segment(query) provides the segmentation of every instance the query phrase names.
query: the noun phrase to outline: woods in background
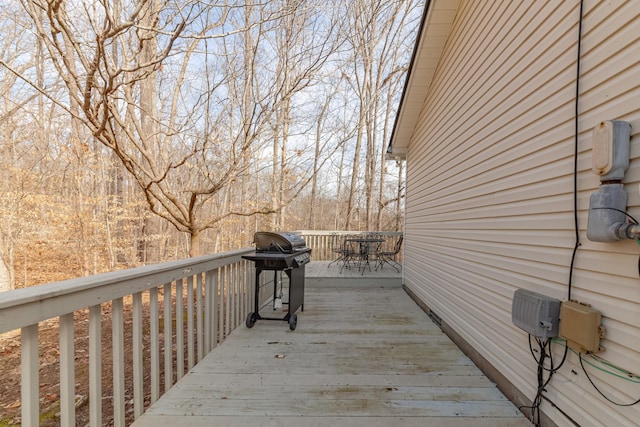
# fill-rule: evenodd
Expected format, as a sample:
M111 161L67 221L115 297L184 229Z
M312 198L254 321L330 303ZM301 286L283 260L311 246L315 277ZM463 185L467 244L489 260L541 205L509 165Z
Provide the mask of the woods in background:
M248 246L257 229L336 229L395 230L399 228L404 187L402 169L384 159L419 20L419 1L351 0L278 0L256 3L186 1L182 0L0 1L3 32L0 47L0 289L10 289L133 266Z

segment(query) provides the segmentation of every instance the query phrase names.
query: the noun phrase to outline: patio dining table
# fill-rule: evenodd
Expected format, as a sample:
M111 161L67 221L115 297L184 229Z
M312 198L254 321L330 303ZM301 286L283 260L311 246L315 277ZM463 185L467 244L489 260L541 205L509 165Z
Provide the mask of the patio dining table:
M358 267L362 275L367 266L371 272L370 262L369 258L377 250L379 246L384 240L383 238L361 237L352 238L346 239L346 242L359 246L355 252L356 259L358 260Z

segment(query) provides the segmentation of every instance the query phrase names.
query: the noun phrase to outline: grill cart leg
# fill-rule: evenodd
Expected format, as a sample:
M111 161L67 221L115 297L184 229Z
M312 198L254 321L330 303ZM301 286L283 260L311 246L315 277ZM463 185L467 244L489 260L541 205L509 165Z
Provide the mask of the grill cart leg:
M274 277L273 282L274 280L273 307L274 311L281 308L283 304L284 304L282 300L283 296L282 286L282 282L281 271L280 273L280 277L278 280L278 271L274 271ZM280 286L280 290L278 293L278 283Z
M288 320L289 326L292 331L296 329L297 323L297 315L292 313Z
M254 312L249 312L245 323L248 328L252 328L260 317L259 312L259 281L262 270L257 270L255 276L254 302Z
M255 313L254 312L250 312L247 317L246 319L246 323L245 323L248 328L252 328L255 324L257 320L257 317Z

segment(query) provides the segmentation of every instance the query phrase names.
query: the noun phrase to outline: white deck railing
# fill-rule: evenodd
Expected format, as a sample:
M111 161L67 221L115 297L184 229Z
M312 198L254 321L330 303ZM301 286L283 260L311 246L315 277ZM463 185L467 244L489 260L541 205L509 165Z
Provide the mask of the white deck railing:
M103 368L112 358L111 377L114 427L127 424L127 411L132 405L134 419L138 417L179 379L245 320L247 313L252 310L255 274L254 264L241 258L252 249L169 262L0 293L0 333L20 334L21 360L21 425L38 426L40 416L40 387L39 322L57 322L59 333L59 417L61 426L74 426L76 422L76 386L78 379L75 370L76 341L75 331L78 327L78 313L88 314L88 391L90 426L103 426ZM312 261L332 260L334 244L348 235L374 234L385 238L385 246L392 247L401 232L299 231L312 250ZM111 348L102 348L103 317L110 312ZM131 324L131 340L125 340L127 323ZM132 372L125 378L125 369ZM124 379L131 378L132 385Z
M376 236L385 239L380 248L386 251L392 251L398 238L404 234L401 232L379 231L330 231L308 230L298 231L305 240L306 244L313 249L312 256L312 260L317 261L330 261L335 259L336 255L333 251L342 241L347 236ZM400 253L398 259L403 255Z
M39 396L39 322L57 318L59 327L60 426L76 425L75 402L76 375L74 371L75 347L74 330L77 326L73 316L80 311L88 311L89 395L90 426L102 426L102 383L103 359L112 358L113 425L125 426L127 403L132 400L135 419L145 411L145 387L148 395L147 406L154 402L244 320L252 301L255 274L253 264L241 258L250 249L119 271L0 293L0 334L19 330L21 342L21 422L23 426L38 426L40 417ZM103 311L111 313L112 344L110 357L103 354L101 331ZM125 384L125 360L132 364L132 384ZM125 343L125 316L131 324L131 342Z

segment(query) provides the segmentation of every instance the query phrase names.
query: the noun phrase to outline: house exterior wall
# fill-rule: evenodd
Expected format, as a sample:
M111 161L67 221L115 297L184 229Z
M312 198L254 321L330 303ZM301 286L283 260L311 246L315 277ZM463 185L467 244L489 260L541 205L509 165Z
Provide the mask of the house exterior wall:
M511 306L514 290L524 288L566 301L575 237L574 224L574 124L579 1L468 1L460 3L452 29L408 146L404 271L405 286L523 394L531 399L536 395L536 364L530 352L527 334L511 323ZM640 374L640 289L639 266L640 247L632 240L614 243L591 243L586 237L589 197L599 187L599 178L591 172L591 131L602 120L623 120L632 124L631 163L624 180L630 214L640 218L640 2L585 0L583 16L577 163L577 199L580 246L576 254L571 297L601 310L606 333L604 359L617 366ZM582 426L640 425L640 404L624 408L605 401L589 382L575 353L569 352L564 366L555 374L544 395ZM640 398L640 383L622 379L585 364L587 370L602 392L619 403L629 403ZM541 410L558 425L574 425L545 400ZM563 356L563 345L551 346L556 365Z

